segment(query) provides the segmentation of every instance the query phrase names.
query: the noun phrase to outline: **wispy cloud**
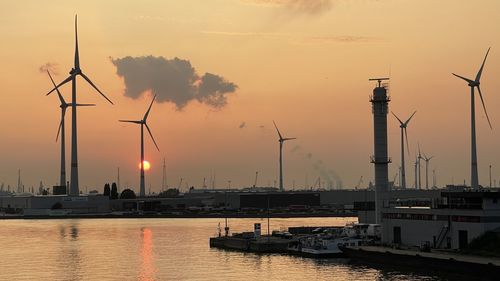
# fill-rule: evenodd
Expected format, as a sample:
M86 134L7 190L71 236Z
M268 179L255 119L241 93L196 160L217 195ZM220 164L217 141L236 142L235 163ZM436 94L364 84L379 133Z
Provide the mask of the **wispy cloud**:
M205 30L199 32L203 34L214 35L234 36L239 37L288 37L292 35L289 33L283 33L263 32L249 32L229 31Z
M346 35L341 36L315 36L305 37L300 40L296 41L296 43L301 44L322 44L343 43L375 43L384 42L388 39L380 37L364 36Z
M384 42L388 40L386 38L369 36L349 35L345 35L337 36L333 35L329 36L307 36L299 34L287 33L259 32L249 32L227 31L221 31L213 30L211 31L201 31L201 33L209 35L231 36L236 37L247 37L270 38L281 38L289 40L292 44L315 45L325 44L342 43L375 43Z
M332 8L333 4L333 0L241 0L243 3L260 5L264 5L268 6L281 8L285 11L296 14L315 15L323 13L328 11Z
M137 15L133 17L133 20L140 21L163 21L167 20L165 18L160 16L142 15Z
M50 74L57 75L59 74L58 65L57 63L51 62L47 62L39 67L39 72L44 73L45 73L48 71L52 73Z

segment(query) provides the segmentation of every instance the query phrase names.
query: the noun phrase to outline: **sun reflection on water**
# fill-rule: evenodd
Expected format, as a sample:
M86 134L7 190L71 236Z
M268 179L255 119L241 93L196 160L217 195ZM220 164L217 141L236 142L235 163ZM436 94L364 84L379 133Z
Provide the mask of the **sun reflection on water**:
M155 274L156 270L154 263L153 250L153 243L152 238L153 234L151 228L142 228L141 230L142 242L142 246L140 255L141 255L142 262L139 274L138 279L142 281L149 281L156 280Z

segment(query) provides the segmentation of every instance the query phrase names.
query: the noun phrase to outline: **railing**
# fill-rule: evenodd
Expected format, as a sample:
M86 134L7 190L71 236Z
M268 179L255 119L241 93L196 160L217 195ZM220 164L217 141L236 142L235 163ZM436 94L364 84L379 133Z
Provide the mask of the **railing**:
M472 210L479 210L483 209L482 204L474 203L447 203L447 204L438 202L440 203L437 203L437 208L440 209L453 209Z
M372 155L371 157L370 155L370 159L371 163L391 163L392 161L393 160L389 157L376 157Z
M443 226L438 236L435 247L440 249L443 242L445 237L447 236L449 229L448 225L444 225L446 226Z
M389 95L387 95L383 98L378 98L380 97L375 98L374 95L369 95L369 101L372 102L390 102L391 100L391 99Z

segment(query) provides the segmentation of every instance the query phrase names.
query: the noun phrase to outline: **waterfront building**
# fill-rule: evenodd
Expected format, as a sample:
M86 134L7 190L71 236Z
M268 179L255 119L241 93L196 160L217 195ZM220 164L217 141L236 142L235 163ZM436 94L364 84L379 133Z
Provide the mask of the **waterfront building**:
M382 243L391 245L420 246L427 244L434 248L461 249L466 247L472 240L488 231L492 231L500 227L500 192L496 190L482 190L478 191L443 191L440 198L431 199L393 200L387 200L382 209L382 224L383 234Z

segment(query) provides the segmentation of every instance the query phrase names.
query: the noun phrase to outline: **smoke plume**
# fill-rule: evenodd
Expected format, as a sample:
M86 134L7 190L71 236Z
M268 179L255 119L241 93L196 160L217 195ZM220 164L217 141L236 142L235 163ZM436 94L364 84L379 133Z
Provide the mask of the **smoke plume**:
M291 153L298 153L302 157L310 162L313 168L320 176L322 181L326 182L326 187L332 188L336 186L339 189L341 189L343 185L342 180L338 174L332 169L327 166L322 160L318 159L314 159L314 158L311 152L304 153L302 148L297 145L291 149Z
M124 95L131 98L135 99L139 98L142 94L148 91L153 91L157 96L157 102L170 102L175 104L177 109L181 110L191 101L196 100L216 109L224 107L227 103L227 95L235 92L238 87L233 83L226 80L222 77L208 72L201 76L197 74L195 69L188 60L176 58L172 59L167 59L163 57L148 56L136 57L128 56L111 60L117 70L117 75L124 79L125 87Z

